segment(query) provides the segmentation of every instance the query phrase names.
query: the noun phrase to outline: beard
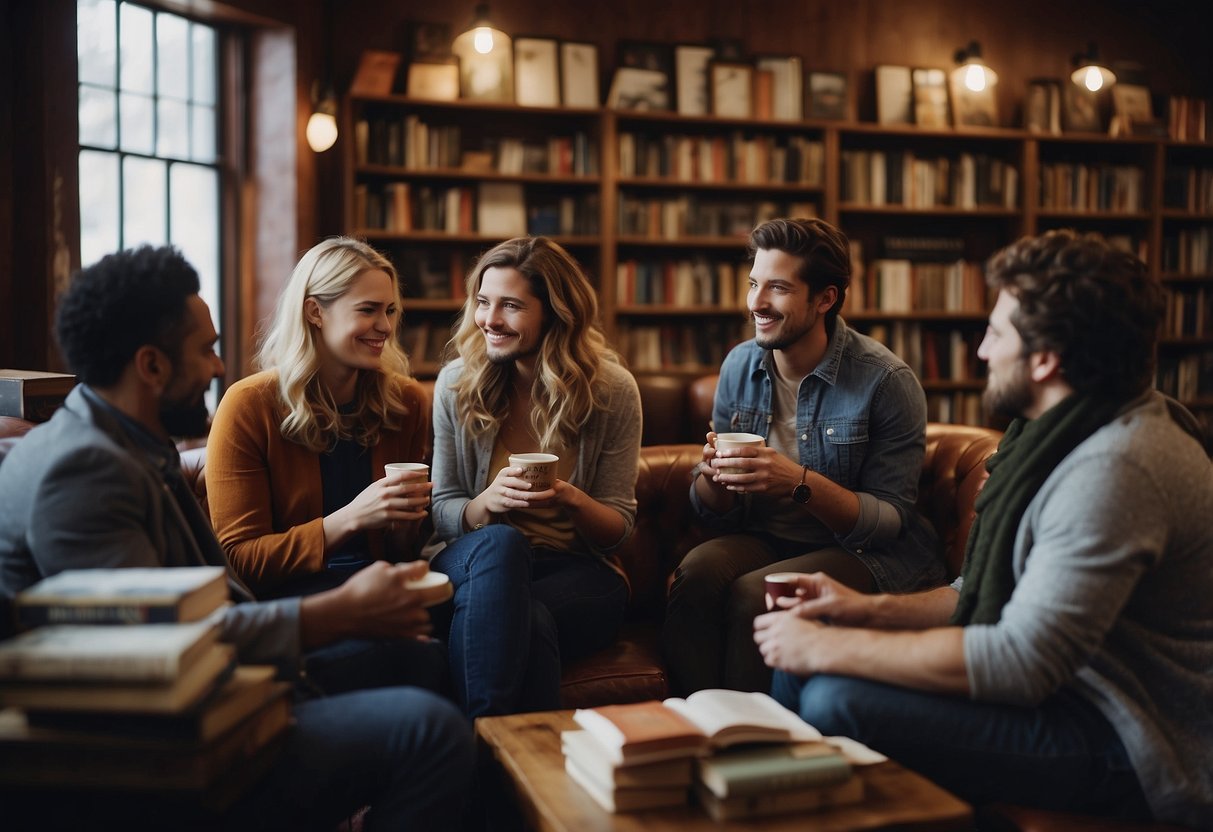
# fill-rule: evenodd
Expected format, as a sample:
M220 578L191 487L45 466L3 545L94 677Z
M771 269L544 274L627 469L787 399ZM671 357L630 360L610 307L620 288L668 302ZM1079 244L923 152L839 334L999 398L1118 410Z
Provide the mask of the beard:
M169 435L175 437L201 437L206 435L209 417L209 413L204 399L200 396L196 402L163 402L159 413L161 424Z
M1000 416L1010 419L1021 418L1034 401L1029 376L1028 363L1026 358L1022 358L1007 373L1001 384L995 386L991 380L987 380L987 386L982 395L983 408L988 416Z
M799 341L817 325L818 321L817 316L812 316L800 326L794 329L790 329L784 326L775 334L768 336L755 334L755 342L760 348L773 351L786 349ZM782 322L786 325L787 318L782 318Z

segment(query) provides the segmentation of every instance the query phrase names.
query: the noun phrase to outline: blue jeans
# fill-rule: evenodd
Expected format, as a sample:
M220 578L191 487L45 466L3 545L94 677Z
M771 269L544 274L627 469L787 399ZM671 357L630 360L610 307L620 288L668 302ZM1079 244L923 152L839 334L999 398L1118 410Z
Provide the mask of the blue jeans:
M973 803L1003 801L1046 809L1115 815L1146 820L1151 815L1125 750L1114 729L1093 705L1065 689L1035 707L984 703L843 676L821 675L805 679L783 672L775 672L772 696L825 734L853 737Z
M429 692L411 688L382 688L310 700L294 706L295 724L279 759L266 778L228 812L230 823L249 830L328 830L363 806L371 805L363 829L429 829L456 828L469 800L476 752L470 726L454 706Z
M450 697L451 692L446 645L440 640L390 639L349 639L307 652L305 656L306 677L312 692L333 695L350 691L386 687L409 686L417 687Z
M449 656L456 694L469 717L558 708L561 664L613 643L627 605L627 589L621 577L605 564L591 558L545 549L533 550L523 533L500 523L466 534L443 549L432 561L432 569L449 575L454 586L453 606L449 606ZM435 610L435 633L442 633L442 610Z

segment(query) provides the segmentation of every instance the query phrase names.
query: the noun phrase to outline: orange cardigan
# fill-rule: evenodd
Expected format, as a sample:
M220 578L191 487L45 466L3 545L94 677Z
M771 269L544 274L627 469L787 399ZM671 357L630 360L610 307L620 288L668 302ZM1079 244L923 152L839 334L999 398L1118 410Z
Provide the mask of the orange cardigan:
M218 539L237 573L255 588L271 586L288 577L318 572L324 569L323 496L318 454L283 437L279 428L284 410L279 398L276 372L267 371L244 378L228 389L217 410L208 439L205 472L211 517ZM401 430L381 432L379 443L371 449L372 478L383 477L386 462L429 460L430 414L426 395L415 380L403 378L397 379L405 408ZM404 560L417 536L419 521L403 535L398 530L389 541L381 530L368 532L371 557Z

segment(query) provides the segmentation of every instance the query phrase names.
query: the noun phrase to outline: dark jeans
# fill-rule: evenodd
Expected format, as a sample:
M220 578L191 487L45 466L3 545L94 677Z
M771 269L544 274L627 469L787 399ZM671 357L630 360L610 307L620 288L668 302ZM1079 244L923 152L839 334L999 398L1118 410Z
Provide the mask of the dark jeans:
M535 553L522 533L507 525L491 525L458 538L432 559L431 568L450 576L454 589L453 603L434 610L435 633L443 633L443 615L449 616L449 657L456 695L469 717L559 708L560 659L577 657L612 642L626 606L626 589L621 578L605 565L583 557L541 550Z
M682 696L707 687L766 692L771 686L771 670L766 667L753 639L753 618L766 611L764 575L775 572L824 572L850 587L870 593L876 586L865 564L841 547L833 547L805 553L804 544L761 534L733 534L709 540L692 549L675 570L662 635L664 653L674 691Z
M1115 730L1092 704L1065 690L1034 707L984 703L842 676L820 675L805 679L783 672L776 672L771 695L827 735L851 736L973 803L1002 801L1048 809L1114 815L1146 820L1151 816L1136 776Z

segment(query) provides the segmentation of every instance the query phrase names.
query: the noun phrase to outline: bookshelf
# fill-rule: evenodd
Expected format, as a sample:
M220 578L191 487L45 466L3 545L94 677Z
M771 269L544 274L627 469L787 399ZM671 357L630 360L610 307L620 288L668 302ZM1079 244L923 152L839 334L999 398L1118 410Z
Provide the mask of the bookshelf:
M743 312L749 273L743 244L752 225L768 217L811 212L839 225L853 241L854 278L844 314L850 324L888 343L922 378L933 420L978 423L985 368L976 358L990 301L980 276L985 259L1019 236L1062 227L1098 232L1141 256L1168 291L1168 324L1160 349L1159 386L1207 417L1213 416L1213 143L1091 134L1048 135L1007 128L932 129L839 121L734 119L658 112L547 108L460 101L434 102L389 95L347 98L344 187L346 228L388 252L402 273L406 297L404 338L420 377L435 375L451 322L463 302L462 278L481 252L514 233L545 233L570 249L599 289L603 328L635 373L713 373L729 348L749 335Z

